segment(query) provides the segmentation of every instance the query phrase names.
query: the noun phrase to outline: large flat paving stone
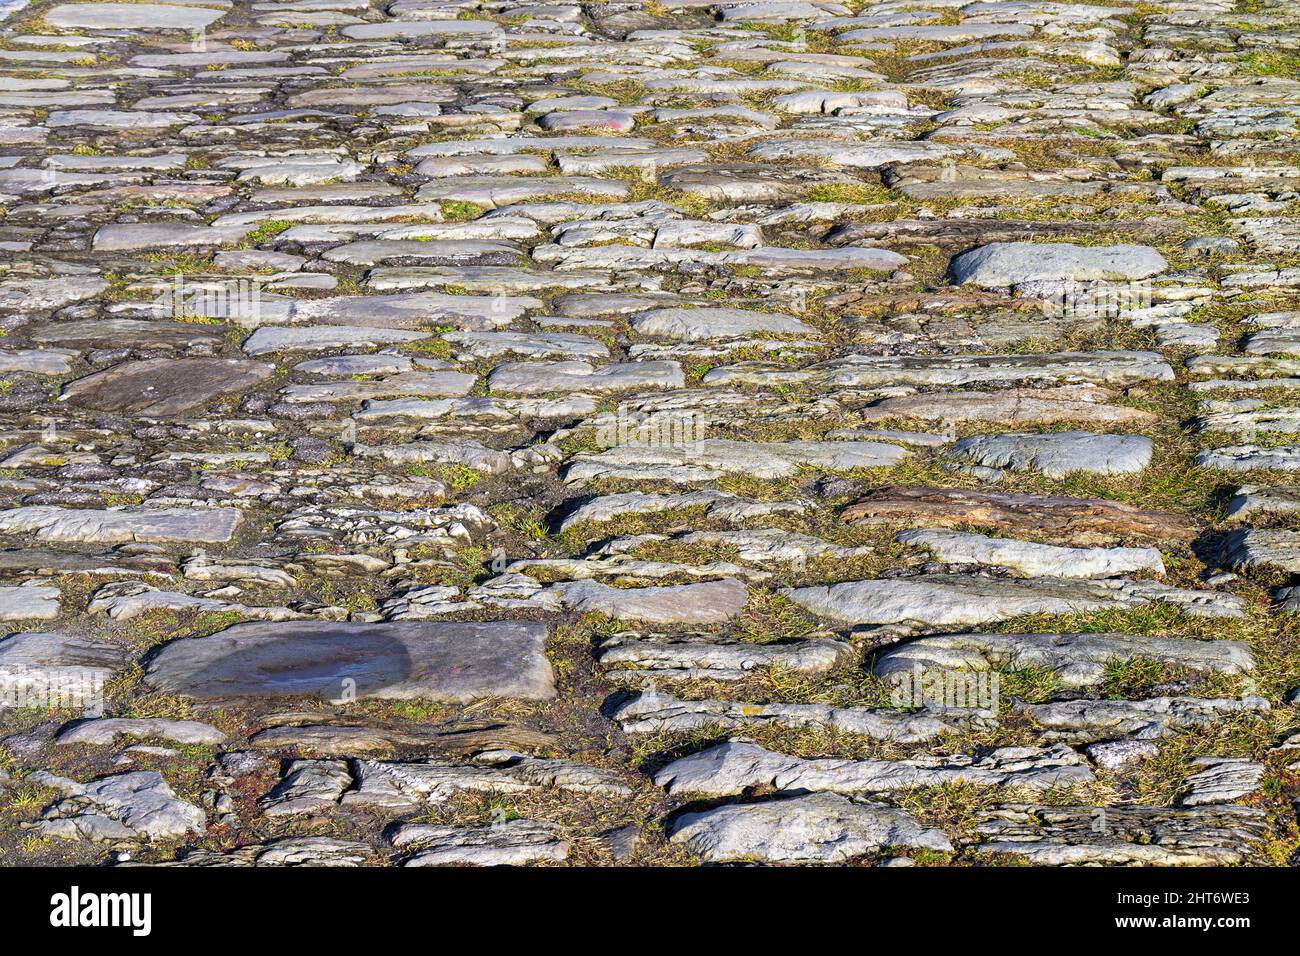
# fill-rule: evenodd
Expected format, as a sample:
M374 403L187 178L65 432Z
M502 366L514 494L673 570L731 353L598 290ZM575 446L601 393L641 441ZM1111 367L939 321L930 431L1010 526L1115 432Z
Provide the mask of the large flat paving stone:
M125 662L126 652L118 645L76 636L43 632L23 632L9 635L0 641L0 699L15 705L47 702L51 696L80 694L85 706L93 706L95 697L104 684ZM83 702L70 697L68 704L75 705Z
M1196 524L1180 515L1135 507L1129 504L1102 499L991 492L958 489L891 486L874 490L842 512L843 521L877 523L903 522L923 527L973 526L1012 532L1028 532L1058 536L1064 541L1088 541L1132 537L1144 539L1186 541L1196 536Z
M1154 448L1152 441L1144 436L1098 434L1087 432L1061 432L1040 434L1020 433L993 435L977 435L962 439L953 446L950 454L955 459L965 459L979 466L1017 471L1037 471L1049 477L1059 478L1076 473L1108 475L1140 473L1150 463Z
M821 704L776 703L762 704L717 699L682 700L660 691L648 690L616 701L608 709L609 716L627 733L647 733L696 731L713 727L729 729L753 726L822 727L845 733L901 743L921 743L955 732L955 728L938 717L923 713L879 708L844 708Z
M75 543L112 543L137 542L155 544L179 543L216 544L230 541L241 517L240 512L233 508L197 509L155 509L133 506L106 510L65 508L54 506L27 506L0 512L0 534L24 534L43 541Z
M784 594L803 608L830 619L855 624L908 624L934 627L985 624L1033 614L1073 614L1142 607L1154 602L1165 602L1196 616L1243 618L1245 603L1235 595L1218 592L1175 588L1152 582L1123 579L1090 580L1053 578L1011 579L959 574L922 574L783 590Z
M981 757L958 755L950 757L922 756L904 760L857 760L834 758L807 759L772 751L754 743L732 741L715 746L672 762L654 775L654 782L674 795L708 798L735 795L753 787L769 787L779 792L826 791L847 794L878 794L963 782L980 785L1042 789L1090 783L1094 778L1083 757L1067 746L1047 748L1013 747L1001 748Z
M203 405L221 396L246 391L271 377L276 369L271 364L234 359L148 359L123 363L74 381L66 386L59 398L73 405L96 410L159 417L177 415Z
M897 464L907 456L907 450L897 445L868 441L821 442L813 441L776 442L749 442L706 438L677 446L662 444L629 444L615 446L607 451L577 456L565 472L565 480L572 483L604 479L663 480L686 483L716 480L724 475L742 473L766 480L791 476L802 466L838 469L889 467Z
M1060 634L998 634L960 633L924 637L882 652L873 671L882 678L909 674L917 667L947 671L1041 668L1054 672L1065 688L1086 688L1100 683L1105 677L1108 662L1134 660L1153 661L1199 671L1209 671L1233 675L1250 673L1256 667L1253 655L1245 642L1224 640L1205 641L1186 638L1108 633Z
M1145 279L1165 271L1169 264L1156 249L1148 246L1125 245L1109 246L1082 246L1069 243L1041 243L1014 242L990 244L957 256L949 267L953 284L971 283L987 288L1003 288L1033 281L1128 281Z
M239 624L207 637L174 641L153 654L147 668L147 681L157 688L194 697L275 697L307 695L342 701L350 695L394 699L427 699L460 702L495 696L545 700L556 694L552 669L544 651L549 629L543 624L528 622L362 624L294 622Z
M229 4L200 6L147 3L76 3L56 5L44 14L44 19L53 26L69 29L110 30L154 30L197 31L214 23L225 15L225 10L213 8Z

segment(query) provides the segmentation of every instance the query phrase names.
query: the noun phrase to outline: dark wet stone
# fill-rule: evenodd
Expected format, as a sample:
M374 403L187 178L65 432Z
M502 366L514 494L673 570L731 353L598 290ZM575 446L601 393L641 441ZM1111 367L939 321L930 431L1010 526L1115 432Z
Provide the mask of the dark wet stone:
M150 658L147 681L161 690L198 697L311 695L333 701L370 697L397 699L423 698L462 702L484 697L550 698L555 692L551 667L545 655L547 626L530 622L360 624L293 622L239 624L205 638L178 640L163 647Z
M268 379L274 372L274 366L259 362L215 358L211 359L153 359L124 363L75 381L65 386L60 399L72 404L96 410L159 417L181 414L225 395L245 391Z

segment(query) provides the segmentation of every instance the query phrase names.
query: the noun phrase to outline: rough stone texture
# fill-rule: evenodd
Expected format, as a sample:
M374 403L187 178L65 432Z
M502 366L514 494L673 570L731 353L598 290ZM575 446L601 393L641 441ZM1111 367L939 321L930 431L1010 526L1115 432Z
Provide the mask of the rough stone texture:
M44 705L47 694L63 689L82 692L88 707L104 684L125 661L126 653L119 645L76 636L42 632L12 633L0 641L0 699L21 704Z
M0 620L9 621L40 620L52 620L58 618L61 612L60 593L58 587L29 584L24 586L14 587L0 587Z
M403 866L433 866L455 864L484 866L519 865L536 862L563 862L568 856L570 843L562 838L558 827L544 822L521 819L514 819L482 828L460 828L422 824L401 824L394 829L389 838L395 849L413 851L404 862Z
M1229 806L1190 810L1152 807L1056 807L1010 804L989 813L975 828L981 839L974 848L985 853L1013 855L1035 865L1096 865L1227 866L1251 862L1269 831L1264 812L1253 808Z
M990 623L1030 614L1066 614L1139 607L1155 602L1169 603L1199 617L1244 617L1244 604L1237 596L1209 591L1175 589L1152 582L1113 579L1094 581L1049 578L1001 579L976 575L929 574L920 576L846 582L827 586L787 589L783 593L801 607L832 620L854 624L891 624L906 623L942 627Z
M1058 535L1066 541L1084 541L1096 538L1138 537L1159 540L1187 540L1195 536L1195 526L1179 515L1141 509L1123 503L1097 499L981 492L962 489L888 487L874 491L842 512L845 521L890 522L904 520L929 527L970 525L1008 531L1033 531Z
M982 757L924 757L895 761L883 760L805 759L772 752L756 744L728 742L675 761L656 773L653 781L671 794L705 798L735 795L750 787L765 786L780 791L829 791L848 794L894 792L916 787L951 785L961 781L981 785L1036 789L1090 783L1094 776L1081 757L1067 746L1045 749L1019 747L1003 748Z
M652 675L675 679L706 677L718 680L737 680L758 669L774 666L800 673L822 673L847 662L855 656L851 645L838 641L819 639L782 643L717 642L704 640L638 640L615 637L603 644L596 655L600 664L622 668L609 673L616 678L625 671L629 676Z
M1269 529L1248 529L1235 532L1225 538L1223 544L1223 562L1226 567L1243 570L1260 567L1290 572L1300 572L1300 533L1290 531Z
M1254 792L1258 787L1265 769L1263 765L1243 758L1200 757L1191 762L1192 773L1185 780L1187 791L1180 799L1180 803L1185 806L1226 803L1246 796Z
M492 750L478 754L473 763L464 764L432 760L407 763L378 762L370 760L354 761L351 767L355 788L344 795L342 801L345 806L368 807L400 811L426 803L444 800L464 791L511 793L542 789L625 796L631 792L619 775L608 770L568 760L536 758L506 750Z
M151 544L191 543L198 544L219 544L230 540L241 517L235 508L223 508L204 510L158 509L129 507L118 510L77 510L48 506L29 506L0 512L0 534L28 535L37 540L65 543L110 543L139 542Z
M1002 385L1059 384L1088 383L1104 385L1129 385L1147 381L1171 381L1174 376L1173 370L1158 353L1129 351L1101 351L1092 353L1066 352L1048 354L911 356L889 357L856 354L811 367L803 377L840 387Z
M708 727L731 729L752 725L773 724L792 727L825 727L841 732L901 743L921 743L955 731L954 727L935 716L881 709L843 708L814 704L756 704L722 700L680 700L662 692L646 691L618 702L609 710L610 719L618 721L626 733L656 733L662 731L690 731Z
M907 811L885 805L855 801L836 794L820 793L741 805L727 805L704 811L683 814L671 823L669 838L710 863L753 861L772 863L841 863L886 847L915 847L948 852L953 847L941 830L924 828Z
M560 600L568 607L581 612L598 612L614 618L652 623L709 624L721 623L738 615L744 607L748 596L747 588L739 581L729 580L665 587L641 588L615 588L590 580L581 580L560 586Z
M222 17L222 10L199 6L141 3L75 3L55 6L45 14L45 20L55 27L75 29L108 30L128 29L141 30L170 30L191 32L210 25Z
M630 444L618 446L605 452L577 456L565 473L566 480L573 483L585 483L600 479L663 480L686 483L712 481L729 474L743 474L759 478L774 479L793 475L801 466L836 469L889 467L900 462L909 453L899 446L877 442L742 442L719 439L705 439L682 447Z
M63 839L99 841L124 840L161 840L182 838L192 834L202 834L205 828L205 815L201 809L178 798L161 774L153 771L132 772L102 778L85 785L41 770L31 776L32 781L62 792L63 797L47 808L36 828L41 835Z
M1106 663L1113 660L1150 660L1188 668L1232 674L1249 673L1254 667L1254 659L1247 645L1236 641L1204 641L1181 638L1112 634L980 634L969 633L925 637L881 653L874 668L879 677L909 672L916 666L963 670L970 669L1043 667L1054 671L1064 686L1077 688L1093 686L1104 679Z
M1021 858L1046 863L1294 862L1295 686L1300 446L1300 83L1293 79L1300 15L1289 0L1182 0L1169 4L974 2L454 3L425 0L0 0L0 622L0 860L15 865L333 866L747 863L987 864L983 843L1021 844ZM700 778L709 799L654 786L654 773L752 734L783 789ZM977 812L1010 813L1016 782L1065 779L1009 831L973 833L962 781L981 780ZM164 808L166 838L128 828L111 804ZM1178 798L1258 802L1267 819L1190 806ZM1086 830L1093 809L1128 815L1114 834ZM817 790L822 785L882 793L878 806ZM70 794L42 820L48 773ZM1192 765L1202 754L1252 755L1255 764Z
M373 862L374 852L368 844L320 836L282 838L249 845L224 853L201 849L184 851L177 860L151 864L161 866L182 867L357 867Z
M1120 736L1131 736L1143 739L1156 738L1175 731L1211 724L1229 714L1260 713L1268 711L1268 702L1262 698L1228 699L1206 699L1182 697L1156 697L1141 701L1119 700L1078 700L1036 705L1021 705L1017 708L1046 730L1046 739L1066 741L1074 744Z
M1105 475L1128 474L1142 471L1151 461L1153 443L1143 436L1101 435L1085 432L1063 432L1044 434L977 435L960 440L951 448L951 456L987 467L1008 469L1013 471L1034 470L1056 479L1080 472Z
M69 744L110 745L123 736L135 739L145 739L156 737L184 744L220 745L226 742L228 736L211 725L196 721L155 718L104 718L69 725L61 730L55 739L58 744Z
M1159 550L1152 548L1101 548L1079 549L946 531L907 531L897 536L899 542L927 549L937 561L954 564L977 564L1011 568L1029 576L1042 576L1087 578L1108 577L1145 570L1163 574L1165 569Z
M1060 386L1054 389L1010 389L1000 392L966 391L926 393L878 400L863 410L863 418L868 421L897 419L917 419L948 422L989 422L1025 424L1049 424L1057 422L1076 422L1092 424L1125 424L1151 421L1156 417L1151 412L1105 402L1115 393L1095 386Z

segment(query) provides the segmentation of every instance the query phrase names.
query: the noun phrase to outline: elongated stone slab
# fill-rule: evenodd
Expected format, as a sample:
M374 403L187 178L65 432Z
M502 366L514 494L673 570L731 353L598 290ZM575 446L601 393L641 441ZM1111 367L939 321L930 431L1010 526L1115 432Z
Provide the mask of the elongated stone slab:
M985 288L1001 288L1033 281L1109 281L1120 282L1145 279L1168 269L1168 262L1153 247L1130 245L1104 246L1082 246L1069 243L1041 243L1013 242L990 244L957 256L951 264L950 275L954 284L972 283Z
M982 492L963 489L891 486L875 490L841 513L844 521L878 523L895 521L930 527L978 526L1011 531L1029 531L1080 540L1131 536L1159 540L1189 540L1197 534L1196 525L1185 517L1101 499Z
M76 3L55 6L44 14L44 19L53 26L68 29L113 30L155 30L196 31L212 24L224 16L225 11L207 6L178 5L147 3Z
M1144 700L1075 700L1031 705L1019 704L1017 709L1043 728L1045 739L1076 744L1127 736L1147 741L1180 730L1211 724L1234 715L1251 714L1262 715L1269 710L1268 702L1260 697L1233 698L1155 697Z
M725 308L669 308L649 311L633 316L631 321L634 328L640 334L685 341L695 341L744 337L759 333L783 335L818 335L817 330L790 316Z
M589 579L585 579L554 586L562 603L580 612L598 612L615 618L661 624L720 624L738 615L748 601L748 590L742 582L732 579L672 586L640 588L616 588Z
M948 785L963 782L980 785L1044 789L1090 783L1095 778L1082 757L1067 746L1049 748L1005 747L978 758L966 755L947 757L923 756L907 760L851 760L836 758L806 759L771 751L751 742L727 742L673 762L654 775L654 783L675 796L709 798L736 795L751 787L766 786L780 792L801 791L828 791L846 794L875 794L896 792L917 787Z
M977 575L929 574L916 576L846 582L829 586L784 589L782 593L803 608L830 619L855 624L890 624L909 623L928 626L960 626L990 623L1029 614L1069 614L1140 607L1156 601L1171 603L1190 615L1243 618L1245 604L1238 596L1223 593L1172 588L1153 582L1112 579L1096 581L1051 578L999 579Z
M682 388L685 384L685 376L679 364L671 361L656 361L617 363L599 367L580 361L540 362L510 363L499 366L489 376L488 385L492 392L529 395L576 392L607 392L635 388Z
M544 624L527 622L362 624L293 622L239 624L204 638L177 640L161 648L148 660L147 680L159 689L200 698L238 696L267 697L309 695L331 700L368 697L391 699L428 699L459 702L492 696L547 700L555 694L553 672L544 652L548 631Z
M621 478L640 480L658 479L686 483L714 480L727 474L742 473L763 479L778 479L795 473L801 465L835 469L888 467L898 464L909 452L896 445L867 441L824 442L806 441L782 442L746 442L721 439L702 439L682 446L639 444L620 445L603 452L577 456L565 472L565 480L572 483Z
M808 376L829 386L850 387L869 387L889 385L941 386L1002 383L1007 385L1090 383L1109 385L1131 385L1146 381L1173 381L1174 371L1158 353L1131 351L1098 351L1000 355L887 356L851 355L806 369Z
M912 673L916 667L927 671L1043 668L1053 671L1064 687L1086 688L1104 681L1107 663L1119 661L1149 660L1197 670L1218 672L1232 675L1250 673L1256 665L1248 645L1237 641L1205 641L1183 638L1107 633L1062 634L994 634L964 633L924 637L882 652L873 669L880 678Z
M271 364L232 359L147 359L123 363L77 380L65 386L59 399L71 404L102 411L126 413L162 418L177 415L224 395L244 391L270 378L276 370Z
M1198 467L1219 469L1234 472L1243 472L1263 470L1292 471L1300 470L1300 445L1291 444L1267 447L1256 445L1236 445L1204 450L1196 456L1195 463Z
M0 534L27 534L38 540L68 543L111 543L138 542L156 544L178 543L215 544L230 541L240 520L240 512L233 508L199 509L155 509L131 506L111 510L74 509L51 506L27 506L0 512Z
M1163 574L1165 570L1159 550L1152 548L1071 548L947 531L916 530L899 533L896 540L902 543L927 549L939 561L956 564L968 563L1011 568L1029 576L1084 578L1110 577L1145 570Z
M1245 797L1255 792L1261 783L1265 769L1263 764L1244 758L1235 758L1206 756L1197 758L1192 761L1193 772L1185 779L1187 790L1180 799L1182 806L1194 806L1225 803Z
M249 357L288 351L319 351L347 347L369 347L415 341L428 338L429 334L423 331L334 325L328 326L267 327L256 329L242 344L242 349Z
M0 587L0 620L9 621L40 620L53 620L59 616L61 594L59 588L51 585L28 585L13 587Z
M803 500L769 502L749 500L709 489L675 494L652 494L641 492L629 492L597 497L585 503L564 518L560 526L562 532L588 523L599 524L615 520L624 515L652 514L698 508L710 519L732 524L773 514L794 514L806 512L813 507L811 501Z
M609 711L610 719L617 721L626 733L645 733L693 731L708 727L731 729L752 725L776 725L792 727L823 727L842 732L905 744L925 742L956 731L952 725L927 714L884 709L844 708L821 704L755 704L724 700L681 700L663 692L645 691L617 702Z
M66 695L74 699L63 701L69 706L94 706L106 681L125 663L126 653L120 646L76 636L42 632L24 632L9 635L0 641L0 706L50 706L58 703L57 699Z
M611 678L649 676L677 679L705 678L719 680L739 680L759 669L775 665L799 673L823 673L854 660L855 652L850 644L821 638L795 642L758 644L736 641L629 639L615 636L600 647L596 657L603 666L628 665L628 670L612 670L607 673Z
M61 728L55 742L62 745L83 744L102 746L113 745L121 736L136 739L162 738L184 744L220 745L227 741L227 736L215 727L198 721L155 718L102 718L74 723Z
M1246 570L1259 567L1295 573L1300 572L1300 532L1277 529L1245 529L1231 533L1222 543L1223 565L1235 569Z
M509 750L494 750L477 755L472 762L462 763L439 760L388 762L369 760L352 760L350 768L356 788L344 794L340 802L347 807L366 807L404 812L412 807L444 801L462 792L519 793L542 789L625 796L633 792L616 772L571 760L530 757Z
M1017 804L1000 807L986 813L974 829L981 839L973 849L984 853L1012 855L1038 866L1093 865L1226 866L1252 862L1271 831L1264 810L1237 806L1219 806L1189 809L1144 806L1070 807Z
M1144 470L1150 462L1154 447L1150 439L1142 436L1096 434L1088 432L1060 432L1042 434L1022 433L970 436L957 442L949 452L954 459L971 461L977 465L1014 471L1038 471L1049 477L1061 478L1078 472L1105 475L1130 474Z
M1151 421L1157 417L1152 413L1126 406L1106 404L1105 399L1114 394L1109 390L1092 386L1066 386L1049 389L1011 389L997 392L969 391L936 392L882 399L864 409L862 415L865 421L887 420L891 418L957 422L974 421L999 422L1005 424L1071 422L1094 424L1122 424Z
M1260 486L1248 485L1240 487L1225 509L1225 518L1234 521L1254 520L1255 515L1282 515L1300 511L1300 488L1293 486Z

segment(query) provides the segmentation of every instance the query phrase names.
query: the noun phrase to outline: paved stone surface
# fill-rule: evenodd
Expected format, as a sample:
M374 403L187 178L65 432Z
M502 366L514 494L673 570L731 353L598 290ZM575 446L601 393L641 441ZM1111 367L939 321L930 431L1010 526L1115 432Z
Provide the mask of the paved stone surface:
M0 787L0 859L17 864L230 866L834 864L1252 864L1298 858L1294 737L1300 662L1292 635L1300 600L1300 84L1296 80L1300 15L1289 0L1182 0L1169 4L971 2L447 3L418 0L35 0L0 4L0 615ZM976 810L945 791L977 782Z

